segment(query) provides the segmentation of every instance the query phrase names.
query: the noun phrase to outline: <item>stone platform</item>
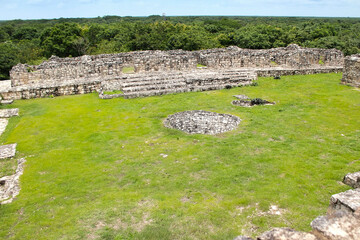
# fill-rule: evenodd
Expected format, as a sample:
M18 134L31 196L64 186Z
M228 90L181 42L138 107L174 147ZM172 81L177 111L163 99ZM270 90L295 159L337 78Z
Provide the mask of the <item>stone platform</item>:
M188 111L176 113L167 117L163 124L167 127L180 130L190 134L204 134L213 135L233 130L237 127L241 120L237 117L232 115L226 114L220 114L218 113L199 110L195 110L193 111Z

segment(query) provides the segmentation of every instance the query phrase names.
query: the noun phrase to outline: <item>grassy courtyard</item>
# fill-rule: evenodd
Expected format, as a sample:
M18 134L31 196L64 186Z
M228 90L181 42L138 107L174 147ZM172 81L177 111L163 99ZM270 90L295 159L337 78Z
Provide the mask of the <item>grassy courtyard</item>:
M2 144L18 142L17 157L26 157L25 171L21 178L21 193L13 203L0 206L0 239L231 239L240 234L255 236L273 227L287 226L300 230L310 230L309 224L316 216L325 214L331 195L349 189L340 182L346 173L360 171L360 92L351 87L340 85L341 74L321 74L305 76L285 76L278 80L270 78L259 78L258 85L227 90L179 94L147 98L102 100L95 94L17 101L8 108L19 107L21 116L11 119L6 131L0 138ZM162 122L168 115L184 110L204 110L232 114L241 118L242 122L236 130L216 136L190 135L177 130L164 128ZM245 94L252 98L262 98L277 103L271 106L239 107L230 104L236 94ZM16 160L0 160L0 176L13 173ZM269 207L276 205L280 210L280 215L269 213Z

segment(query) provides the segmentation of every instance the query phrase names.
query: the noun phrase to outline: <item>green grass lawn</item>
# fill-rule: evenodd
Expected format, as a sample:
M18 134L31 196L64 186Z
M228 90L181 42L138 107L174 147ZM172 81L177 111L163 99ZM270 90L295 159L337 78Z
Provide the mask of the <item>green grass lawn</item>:
M281 81L270 78L260 78L257 86L253 86L216 91L189 93L134 99L121 99L101 100L95 94L17 101L9 107L20 107L20 116L12 118L6 132L0 137L1 143L18 143L18 157L26 156L25 171L21 178L21 193L13 203L0 206L0 239L231 239L240 234L255 236L273 227L290 227L300 230L310 230L309 224L315 217L326 213L331 195L350 188L340 183L346 173L360 171L360 92L351 87L340 85L341 74L322 74L303 76L282 76ZM184 110L203 110L232 114L241 118L242 122L236 130L216 136L190 135L177 130L164 128L162 122L168 115ZM244 94L252 98L262 98L277 104L272 106L238 107L230 104L235 94ZM0 160L1 174L10 173L15 161ZM282 215L270 215L266 213L273 204L282 209Z

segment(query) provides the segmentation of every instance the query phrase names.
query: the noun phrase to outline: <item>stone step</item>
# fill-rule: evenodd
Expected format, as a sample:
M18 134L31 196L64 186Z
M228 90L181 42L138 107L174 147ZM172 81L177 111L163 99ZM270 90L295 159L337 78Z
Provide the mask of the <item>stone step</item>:
M346 215L333 217L328 215L329 216L318 216L315 220L311 222L311 226L313 229L313 234L321 240L360 240L360 219L356 217L351 214Z
M143 85L150 84L155 84L163 82L173 82L188 81L186 82L203 81L230 80L234 81L249 80L255 79L245 76L231 75L225 76L227 75L211 75L209 76L183 76L169 77L165 77L161 78L161 77L142 79L136 79L118 80L120 84L124 86L124 87L129 86Z
M166 89L173 89L182 88L186 87L186 83L177 83L175 84L161 84L145 85L130 87L125 87L121 88L124 93L130 92L143 91L157 90Z
M189 92L204 91L215 90L224 89L226 85L213 84L213 85L196 86L192 86L175 88L168 88L151 90L135 91L124 91L124 98L129 98L144 97L151 96L168 94L175 93ZM226 84L232 87L236 87L240 85L238 84Z
M128 92L124 92L124 98L132 98L143 97L161 95L176 93L179 93L191 91L187 88L178 88L176 89L162 89L158 90L140 91Z
M166 79L168 80L181 79L195 79L208 78L212 79L215 78L233 76L231 77L246 78L252 78L252 79L256 78L256 74L254 73L232 72L224 72L220 73L216 72L208 72L204 73L172 73L174 74L169 73L163 74L165 73L160 73L152 75L141 75L123 76L119 76L114 78L114 79L119 80L124 83L135 82L142 82Z
M236 77L238 76L233 76L229 77L221 76L222 77L218 77L200 78L199 77L193 78L187 78L167 79L159 79L151 81L140 81L124 82L118 83L124 88L134 86L144 86L148 85L165 84L179 84L183 82L187 82L185 83L190 84L198 83L199 85L212 84L219 81L225 81L234 83L237 82L249 81L253 79L242 77L244 78Z
M229 86L234 87L241 85L247 84L250 82L246 82L238 83L240 82L233 80L235 81L228 81L222 84L219 84L219 81L200 81L197 83L193 83L189 84L178 82L180 83L172 84L162 84L144 85L132 87L125 87L121 90L125 93L139 91L147 91L156 90L167 89L171 90L173 89L184 88L186 87L190 89L198 89L202 91L208 89L212 90L225 88L225 86Z
M168 80L163 79L165 80L158 80L142 82L141 81L133 82L128 82L120 83L121 87L123 88L137 86L155 85L162 85L166 84L170 85L173 84L177 84L181 83L185 84L185 83L184 79L174 79Z
M353 188L360 188L360 172L356 172L354 173L350 173L345 176L343 180L343 183Z

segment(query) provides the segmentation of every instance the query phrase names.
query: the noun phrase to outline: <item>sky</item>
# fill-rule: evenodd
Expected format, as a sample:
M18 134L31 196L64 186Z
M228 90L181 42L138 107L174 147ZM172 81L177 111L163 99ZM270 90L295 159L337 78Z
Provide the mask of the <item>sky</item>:
M168 16L210 15L233 16L304 16L327 17L360 17L360 0L182 0L180 1L168 0L76 0L0 0L1 11L0 20L25 19L45 19L79 17L101 17L106 15L129 16L138 16L161 15L164 13Z

